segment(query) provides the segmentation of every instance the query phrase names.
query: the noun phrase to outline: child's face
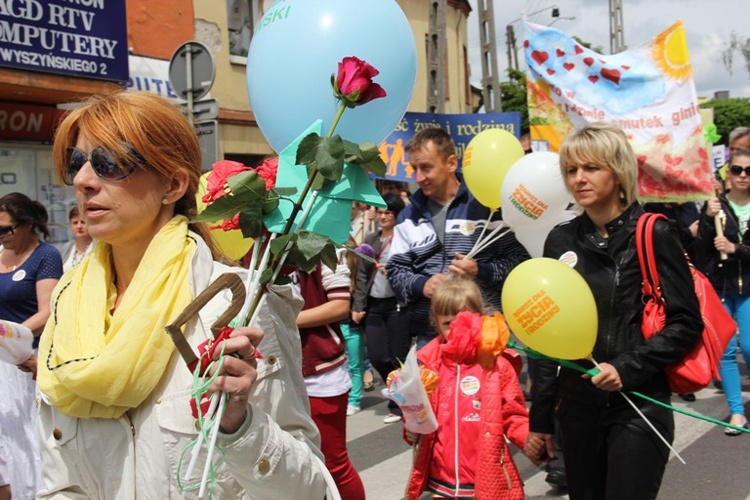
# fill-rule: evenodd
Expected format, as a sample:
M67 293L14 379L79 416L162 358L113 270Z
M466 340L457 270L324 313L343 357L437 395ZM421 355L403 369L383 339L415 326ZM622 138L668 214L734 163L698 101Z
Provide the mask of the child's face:
M436 326L438 331L443 337L447 339L450 329L450 325L452 321L456 319L456 315L436 315Z

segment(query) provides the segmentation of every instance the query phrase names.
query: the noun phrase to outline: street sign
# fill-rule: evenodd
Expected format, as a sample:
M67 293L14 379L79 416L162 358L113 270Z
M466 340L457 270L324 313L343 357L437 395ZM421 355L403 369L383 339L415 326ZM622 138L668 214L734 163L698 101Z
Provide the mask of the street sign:
M198 121L213 120L217 119L219 109L218 102L214 99L207 99L205 100L195 101L193 104L192 117L194 121ZM186 104L181 104L181 107L186 108Z
M179 46L171 58L169 68L169 80L174 92L188 102L188 108L192 113L193 107L193 102L199 100L207 94L213 83L215 75L215 66L213 58L207 47L198 42L188 41Z
M194 126L200 142L202 157L202 172L208 172L213 168L213 164L218 161L218 153L219 149L218 138L218 121L214 120L206 120L208 121L196 122Z

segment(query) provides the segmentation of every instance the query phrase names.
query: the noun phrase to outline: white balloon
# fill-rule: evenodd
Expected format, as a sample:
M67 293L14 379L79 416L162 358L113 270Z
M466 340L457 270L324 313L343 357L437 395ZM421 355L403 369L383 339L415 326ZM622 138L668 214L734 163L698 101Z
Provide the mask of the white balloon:
M566 188L559 169L559 157L556 153L546 152L536 152L525 156L515 162L506 175L503 182L501 193L503 220L513 229L529 226L547 226L551 228L552 223L559 220L560 215L569 204L570 196Z
M525 248L532 258L542 257L545 242L552 229L559 224L571 220L577 216L573 211L567 210L563 210L555 220L542 224L529 225L516 227L514 231L516 238Z

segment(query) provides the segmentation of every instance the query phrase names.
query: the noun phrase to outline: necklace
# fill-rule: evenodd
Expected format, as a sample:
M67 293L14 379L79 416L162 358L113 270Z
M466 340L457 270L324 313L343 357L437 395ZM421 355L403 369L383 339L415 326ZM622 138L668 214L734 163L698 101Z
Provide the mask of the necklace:
M11 265L12 264L7 264L6 267L10 267L12 271L16 271L19 266L23 264L28 257L38 244L37 240L36 244L32 245L30 249L25 250L22 254L16 254L16 263ZM0 249L0 257L5 252L5 248Z

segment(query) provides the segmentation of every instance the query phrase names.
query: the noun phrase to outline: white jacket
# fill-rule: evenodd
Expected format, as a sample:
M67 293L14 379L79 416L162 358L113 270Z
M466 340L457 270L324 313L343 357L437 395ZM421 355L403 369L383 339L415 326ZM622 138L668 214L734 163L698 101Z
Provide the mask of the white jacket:
M39 397L39 426L45 488L37 498L78 498L109 500L196 498L199 491L181 492L176 481L178 464L188 445L198 434L189 406L193 377L176 350L161 380L149 398L140 406L129 411L119 419L82 419L67 417L51 406L43 395ZM266 333L258 349L263 358L258 361L258 376L249 399L248 419L236 435L219 435L218 443L225 452L226 462L219 468L212 498L233 499L322 499L325 495L325 483L319 449L319 434L309 414L309 404L301 373L301 345L295 319L303 302L290 286L274 287L267 296L257 324ZM191 286L195 296L223 272L236 272L244 279L246 272L213 262L208 247L197 237L199 243L191 268ZM185 335L194 349L210 334L211 323L225 310L231 299L230 291L226 289L204 307L197 318L188 323ZM206 458L205 445L192 476L199 481ZM189 450L182 459L182 473L191 459Z

